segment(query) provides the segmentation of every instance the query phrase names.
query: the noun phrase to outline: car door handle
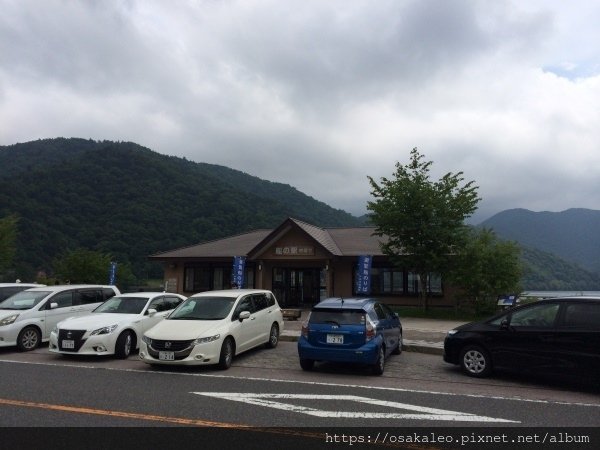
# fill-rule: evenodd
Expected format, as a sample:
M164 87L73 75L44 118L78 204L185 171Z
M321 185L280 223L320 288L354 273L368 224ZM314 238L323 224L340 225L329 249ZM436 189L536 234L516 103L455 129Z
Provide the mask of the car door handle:
M257 319L254 317L249 318L252 320L253 320Z

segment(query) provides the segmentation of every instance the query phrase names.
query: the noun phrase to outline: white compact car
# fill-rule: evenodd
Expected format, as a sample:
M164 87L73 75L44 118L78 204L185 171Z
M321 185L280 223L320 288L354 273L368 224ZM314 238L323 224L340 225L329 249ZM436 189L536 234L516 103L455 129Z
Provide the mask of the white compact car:
M94 285L63 285L55 286L36 287L18 292L0 303L0 347L15 346L21 351L27 351L34 350L42 342L48 341L50 333L57 323L69 317L87 314L109 298L121 292L116 286Z
M86 355L115 355L120 358L127 358L133 350L139 348L139 341L144 332L162 320L175 308L187 298L179 294L160 292L138 292L114 296L98 307L88 315L67 319L59 323L50 333L49 350L56 353Z
M235 289L220 291L208 291L191 296L165 319L145 333L140 346L139 358L147 364L182 365L216 365L223 370L229 368L235 355L263 344L272 348L278 344L280 332L283 328L283 319L281 310L272 292L264 290Z

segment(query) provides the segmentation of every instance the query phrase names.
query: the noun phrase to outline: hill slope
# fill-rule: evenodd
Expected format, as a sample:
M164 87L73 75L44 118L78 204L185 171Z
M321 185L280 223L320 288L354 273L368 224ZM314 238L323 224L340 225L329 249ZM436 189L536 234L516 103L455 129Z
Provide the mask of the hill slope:
M133 143L97 142L89 140L58 138L0 147L0 217L13 213L20 215L18 239L18 255L21 276L31 278L34 271L51 269L53 259L67 250L81 247L108 252L123 262L131 262L138 276L163 275L145 260L148 255L156 252L254 229L275 227L289 216L322 226L352 226L361 224L359 219L307 196L288 185L266 181L226 167L191 162L185 159L162 155Z
M561 212L534 212L523 209L510 209L497 214L484 222L480 225L494 230L499 237L517 242L526 247L533 248L556 255L566 261L577 264L591 272L600 273L600 211L585 209L571 209Z

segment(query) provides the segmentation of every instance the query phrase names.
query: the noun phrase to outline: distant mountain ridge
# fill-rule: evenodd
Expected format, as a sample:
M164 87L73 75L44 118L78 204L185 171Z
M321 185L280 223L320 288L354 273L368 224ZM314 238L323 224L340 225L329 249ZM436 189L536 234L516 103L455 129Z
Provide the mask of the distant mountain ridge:
M36 271L50 269L54 258L66 251L81 247L111 253L121 261L131 263L138 276L145 277L149 270L155 275L163 275L147 261L147 256L156 252L255 229L275 227L287 217L294 217L321 226L360 226L362 221L346 212L333 208L302 193L288 185L268 181L222 166L192 162L182 158L163 155L133 143L58 138L41 140L0 147L0 217L15 213L20 216L17 255L20 270L33 278Z
M53 259L66 251L81 247L110 253L120 262L130 263L139 278L162 277L162 268L146 259L149 254L257 229L273 228L289 216L320 226L362 226L368 223L368 215L359 218L305 195L289 185L267 181L227 167L189 161L184 158L162 155L134 143L90 140L75 138L46 139L0 147L0 217L15 213L19 215L17 251L18 272L22 279L33 279L38 270L52 270ZM577 209L556 213L535 213L521 208L500 213L480 224L494 230L500 237L521 243L525 269L522 281L524 290L600 290L600 263L597 259L600 211Z
M574 208L559 212L534 212L524 209L512 209L501 212L481 223L480 225L494 230L499 237L517 242L522 245L556 255L566 261L576 264L589 271L600 274L600 211L580 208Z

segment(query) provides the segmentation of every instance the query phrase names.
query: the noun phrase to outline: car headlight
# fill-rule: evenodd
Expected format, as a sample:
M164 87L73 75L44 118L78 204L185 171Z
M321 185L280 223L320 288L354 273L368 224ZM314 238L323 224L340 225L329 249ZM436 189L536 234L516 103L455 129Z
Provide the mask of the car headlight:
M148 337L144 335L142 338L142 341L148 345L151 345L153 340Z
M194 340L193 345L197 345L212 342L217 340L220 338L220 334L217 334L212 336L206 337L196 338L198 339Z
M447 334L448 336L452 336L456 334L457 332L458 334L458 330L454 329L453 330L449 330Z
M117 327L119 325L115 324L113 325L104 327L94 330L89 334L91 335L100 335L109 334L113 332Z
M0 321L0 326L5 326L14 323L19 316L19 314L15 314L10 316L9 316L1 320Z

